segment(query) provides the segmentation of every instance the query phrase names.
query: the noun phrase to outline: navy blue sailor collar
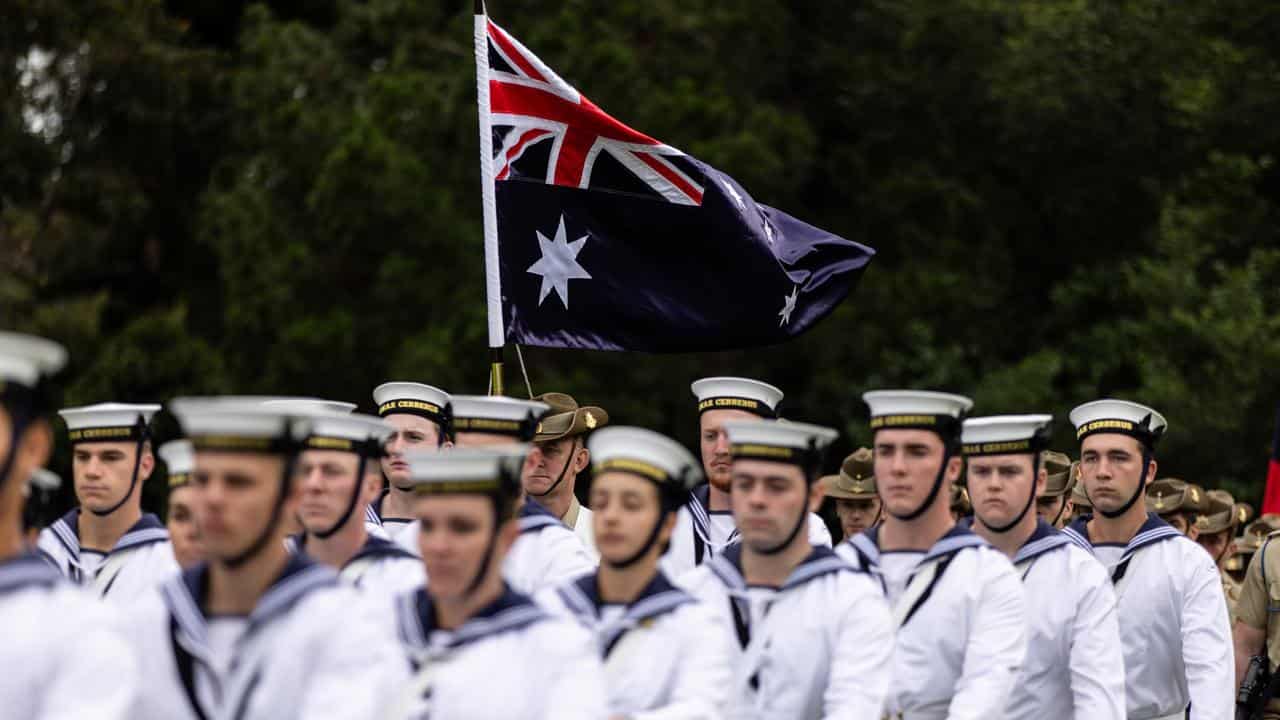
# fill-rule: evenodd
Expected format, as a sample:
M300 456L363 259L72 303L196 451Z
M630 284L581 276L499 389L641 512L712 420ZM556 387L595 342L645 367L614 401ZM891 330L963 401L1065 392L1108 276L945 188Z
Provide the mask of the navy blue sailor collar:
M144 513L134 525L125 532L111 549L108 554L159 542L167 541L169 537L165 527L154 514ZM55 536L71 556L78 560L81 551L78 530L79 508L71 510L52 524L50 528Z
M411 647L420 651L431 649L438 642L446 649L454 649L494 635L520 629L551 617L527 596L514 591L504 583L502 593L491 603L478 611L452 632L436 628L436 618L433 600L424 587L402 595L396 599L398 628L401 639Z
M811 553L796 566L788 577L778 589L779 592L790 590L831 573L857 570L850 565L828 548L816 545L811 547ZM708 562L708 568L733 592L743 592L748 588L741 567L742 544L734 544Z
M343 565L344 569L359 560L370 558L392 557L415 558L413 554L396 543L384 538L372 534L368 534L365 542L349 560ZM306 554L306 544L309 536L305 532L285 537L285 545L291 554Z
M658 570L637 597L627 604L623 624L636 624L669 612L684 604L695 602L695 598L672 584L662 571ZM559 588L557 592L570 610L588 625L596 625L600 620L600 609L606 604L599 595L598 573L589 573Z
M0 594L32 587L52 586L62 580L61 574L41 555L34 553L25 553L0 562Z
M1180 532L1171 526L1154 513L1148 512L1144 523L1126 545L1121 558L1121 563L1139 549L1145 546L1183 536ZM1092 513L1080 517L1062 531L1070 540L1091 553L1093 552L1093 543L1088 534L1088 522L1093 518Z
M311 592L337 584L337 576L330 568L316 563L303 553L290 555L280 573L259 599L248 617L247 634L290 609ZM192 653L205 659L209 658L207 620L202 604L208 590L209 570L207 563L201 563L164 582L161 586L161 593L173 619Z
M553 525L560 525L566 527L562 521L542 506L531 499L527 499L525 503L520 507L518 515L519 528L521 533L534 532Z
M1032 535L1026 540L1012 559L1015 565L1032 560L1046 553L1063 548L1072 543L1071 539L1061 532L1040 518Z
M985 540L975 533L965 524L957 523L928 549L920 560L921 564L942 557L956 553L967 548L985 546L989 545ZM881 525L877 525L845 541L852 547L865 565L878 570L881 556L878 534Z

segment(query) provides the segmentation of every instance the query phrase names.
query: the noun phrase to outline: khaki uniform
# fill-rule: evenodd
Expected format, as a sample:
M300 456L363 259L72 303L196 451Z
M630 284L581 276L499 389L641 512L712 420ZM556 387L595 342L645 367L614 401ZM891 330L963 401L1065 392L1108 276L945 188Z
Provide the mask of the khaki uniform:
M1037 499L1054 498L1061 501L1064 496L1071 497L1076 484L1076 477L1075 466L1068 456L1062 453L1046 450L1041 453L1041 463L1046 471L1047 477L1044 492L1039 495ZM1063 511L1053 524L1060 529L1071 520Z
M1280 541L1280 532L1273 532L1264 543L1262 548L1252 558L1238 596L1235 617L1237 621L1266 633L1266 645L1272 673L1280 666L1280 615L1273 611L1280 611ZM1280 720L1280 699L1272 699L1267 705L1264 717L1268 720ZM1263 582L1263 563L1267 581ZM1276 622L1267 622L1274 617Z

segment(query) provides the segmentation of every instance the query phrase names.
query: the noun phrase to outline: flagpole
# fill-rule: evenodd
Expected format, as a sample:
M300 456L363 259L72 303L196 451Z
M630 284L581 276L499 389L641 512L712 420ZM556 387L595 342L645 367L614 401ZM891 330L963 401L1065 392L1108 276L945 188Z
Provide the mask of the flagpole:
M503 359L504 333L502 317L501 288L492 143L487 28L487 14L483 0L474 0L474 24L481 172L483 222L485 253L486 292L490 367L489 390L492 395L504 395L503 376Z

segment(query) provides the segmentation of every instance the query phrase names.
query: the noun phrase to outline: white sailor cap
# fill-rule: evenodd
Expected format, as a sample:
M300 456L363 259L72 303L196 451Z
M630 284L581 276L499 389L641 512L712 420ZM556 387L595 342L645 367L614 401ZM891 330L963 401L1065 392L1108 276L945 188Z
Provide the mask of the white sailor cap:
M390 414L407 414L421 416L442 426L447 425L451 400L450 394L433 386L415 382L395 381L381 384L373 390L372 396L379 416L384 417Z
M259 452L274 454L288 454L297 450L300 443L309 433L310 423L306 418L261 404L246 404L241 398L189 397L170 400L169 407L196 451Z
M454 432L471 432L512 436L528 442L533 436L539 419L550 410L549 404L537 401L523 400L502 396L464 396L452 396L452 424Z
M363 414L324 413L307 416L310 423L310 432L304 444L307 449L348 451L370 457L381 457L383 445L395 431L394 426L380 418Z
M928 391L908 390L877 390L864 393L862 397L870 409L870 427L873 432L883 429L922 429L934 432L947 441L954 441L959 438L961 421L974 403L970 398L955 394Z
M699 413L720 409L733 410L740 410L768 418L776 417L778 405L785 395L778 387L757 380L735 377L707 377L691 383L691 389L698 401Z
M522 468L530 448L528 444L477 448L459 448L446 452L408 452L405 456L416 495L459 494L474 494L513 498L519 494Z
M55 373L64 367L67 361L67 352L62 345L38 336L0 331L0 394L9 383L30 389L36 387L42 377Z
M681 444L659 433L636 427L617 426L604 428L593 433L587 441L595 473L618 471L631 473L687 493L703 481L701 463Z
M171 489L183 486L189 483L195 468L194 449L190 441L183 439L166 442L157 449L157 453L164 460L168 473L168 484Z
M62 480L60 476L52 471L44 468L38 468L33 470L29 480L30 487L43 492L52 492L57 490L61 486Z
M280 397L262 400L262 404L267 407L281 411L293 413L301 415L325 413L349 413L355 410L357 405L353 403L309 397Z
M1052 419L1052 415L1046 414L990 416L967 419L963 422L961 441L963 454L970 457L987 455L1030 454L1038 453L1047 446Z
M1090 435L1101 433L1121 434L1133 437L1152 449L1168 427L1164 417L1153 409L1137 403L1115 399L1102 399L1080 405L1071 411L1069 417L1076 429L1077 440L1081 440Z
M723 424L730 446L730 453L734 459L747 459L762 460L799 465L807 470L816 471L821 464L826 449L838 436L838 432L831 428L809 424L776 420L766 421L731 421Z
M144 439L147 433L147 426L156 412L160 410L160 404L101 403L93 405L59 410L58 414L62 417L68 427L68 437L72 444L94 442L134 442Z

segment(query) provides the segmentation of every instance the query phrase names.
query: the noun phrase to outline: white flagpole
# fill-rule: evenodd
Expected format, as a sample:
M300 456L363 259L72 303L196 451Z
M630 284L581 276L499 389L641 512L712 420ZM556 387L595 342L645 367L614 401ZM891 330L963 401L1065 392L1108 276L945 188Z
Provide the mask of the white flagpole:
M502 351L505 341L502 316L501 287L492 143L487 27L487 16L483 0L475 0L474 31L477 86L485 261L488 334L491 357L490 394L503 395Z

